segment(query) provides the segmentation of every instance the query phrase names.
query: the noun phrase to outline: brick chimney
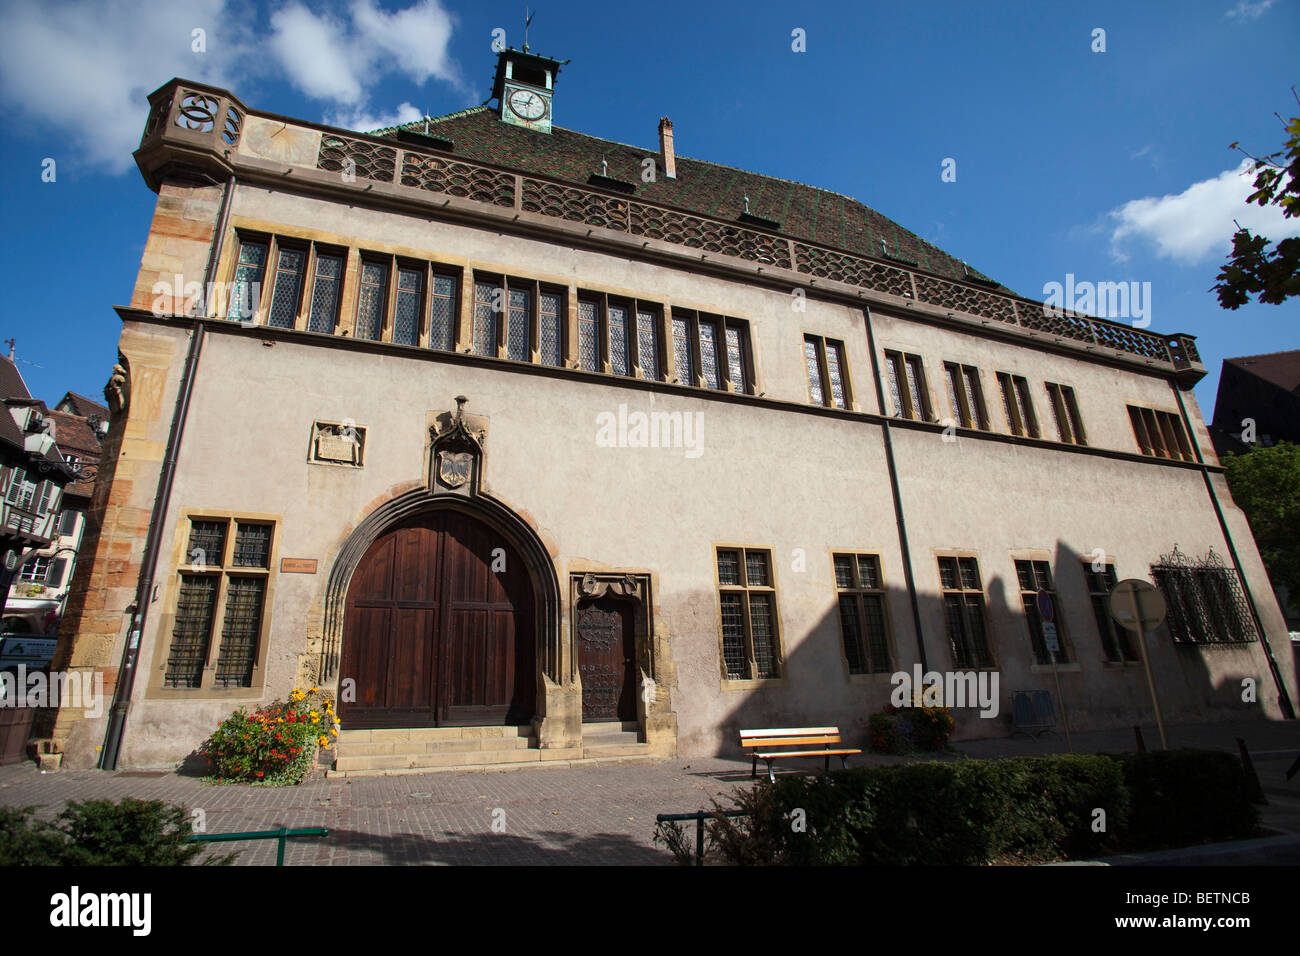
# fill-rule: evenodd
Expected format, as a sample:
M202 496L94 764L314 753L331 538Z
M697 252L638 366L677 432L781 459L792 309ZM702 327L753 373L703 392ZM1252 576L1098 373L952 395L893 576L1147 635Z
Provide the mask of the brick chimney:
M660 152L665 174L670 179L676 179L676 174L673 129L672 123L668 117L662 117L659 123Z

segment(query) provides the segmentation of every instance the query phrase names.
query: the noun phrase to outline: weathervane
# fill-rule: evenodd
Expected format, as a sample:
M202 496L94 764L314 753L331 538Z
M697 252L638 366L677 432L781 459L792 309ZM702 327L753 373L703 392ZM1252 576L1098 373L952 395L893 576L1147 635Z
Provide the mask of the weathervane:
M523 52L529 52L528 35L528 30L535 13L530 15L527 6L525 9L525 38L523 46Z

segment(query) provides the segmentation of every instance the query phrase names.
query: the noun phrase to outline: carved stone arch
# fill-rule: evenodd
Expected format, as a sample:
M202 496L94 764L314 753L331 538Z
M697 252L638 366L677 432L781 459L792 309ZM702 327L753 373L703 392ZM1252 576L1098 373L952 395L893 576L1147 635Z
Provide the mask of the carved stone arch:
M324 636L319 678L322 684L338 676L347 593L354 571L370 546L386 531L403 521L431 511L453 509L481 521L502 535L524 561L533 590L537 662L540 673L556 684L566 683L562 669L561 626L561 594L554 564L546 547L535 530L508 506L486 494L467 496L420 488L395 497L374 510L347 537L337 552L326 584Z

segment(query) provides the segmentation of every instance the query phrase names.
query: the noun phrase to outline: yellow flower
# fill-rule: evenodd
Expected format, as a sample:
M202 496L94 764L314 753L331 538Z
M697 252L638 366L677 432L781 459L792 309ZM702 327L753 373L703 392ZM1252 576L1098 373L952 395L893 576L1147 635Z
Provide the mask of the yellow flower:
M319 688L313 687L309 689L309 693L313 693L311 694L317 693L318 689Z
M334 736L338 736L339 732L337 728L332 728L330 733Z
M328 745L329 741L325 735L321 735L318 739L318 744L322 746Z

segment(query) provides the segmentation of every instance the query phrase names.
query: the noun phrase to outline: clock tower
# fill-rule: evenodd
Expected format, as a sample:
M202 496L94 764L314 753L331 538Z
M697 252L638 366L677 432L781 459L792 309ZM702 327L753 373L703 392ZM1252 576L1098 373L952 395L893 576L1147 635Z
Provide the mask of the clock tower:
M559 61L529 53L526 44L522 51L508 48L499 52L492 96L499 101L499 113L501 121L547 134L551 133L554 84L561 67L570 61Z

